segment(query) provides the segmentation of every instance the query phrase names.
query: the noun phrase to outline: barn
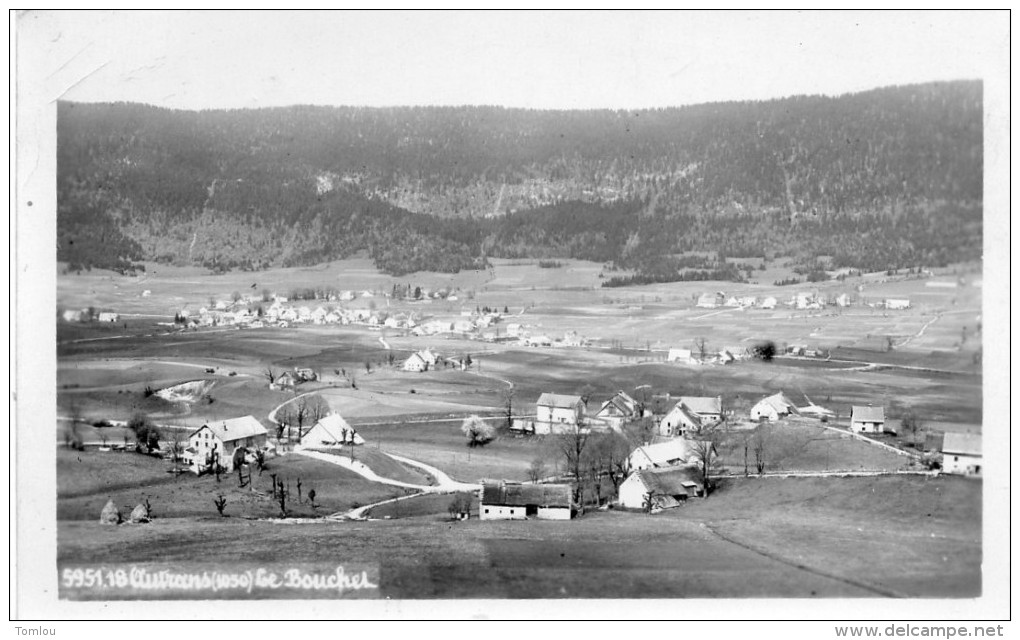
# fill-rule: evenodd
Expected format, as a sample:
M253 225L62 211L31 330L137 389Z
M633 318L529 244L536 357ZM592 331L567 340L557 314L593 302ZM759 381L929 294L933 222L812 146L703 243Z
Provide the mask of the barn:
M569 520L572 516L572 501L570 484L523 484L504 482L495 483L485 482L480 492L479 516L481 520L521 520L531 518L555 520Z

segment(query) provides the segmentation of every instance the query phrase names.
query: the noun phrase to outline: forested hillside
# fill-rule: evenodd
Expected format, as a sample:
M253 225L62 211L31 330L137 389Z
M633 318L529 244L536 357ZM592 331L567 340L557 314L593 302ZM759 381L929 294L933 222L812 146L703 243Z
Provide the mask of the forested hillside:
M937 264L980 256L982 225L982 88L980 82L955 82L882 89L839 97L806 97L638 111L532 111L490 107L390 108L313 107L185 112L133 104L60 104L58 108L58 257L75 269L96 266L126 269L138 259L203 264L214 270L308 264L366 251L383 271L396 274L422 269L449 271L483 266L487 257L573 257L609 262L666 278L688 267L718 268L725 261L689 263L683 252L713 251L729 257L790 255L809 263L818 255L831 256L837 266L878 269Z

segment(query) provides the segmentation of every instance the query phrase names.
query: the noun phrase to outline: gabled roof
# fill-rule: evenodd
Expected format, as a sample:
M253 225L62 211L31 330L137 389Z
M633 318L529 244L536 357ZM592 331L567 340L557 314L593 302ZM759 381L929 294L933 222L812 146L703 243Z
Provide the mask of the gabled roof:
M267 435L267 430L253 416L249 415L243 417L225 420L210 422L203 426L203 428L208 427L218 439L224 442L230 442L260 435Z
M549 393L543 393L539 398L537 402L537 406L545 406L555 408L559 408L572 409L576 407L578 403L582 403L581 397L574 395L565 395Z
M703 415L722 414L722 407L721 396L711 397L701 397L681 396L680 401L687 409L696 414Z
M782 392L777 393L762 399L759 403L763 403L775 409L777 413L787 413L796 411L796 407L792 401Z
M981 456L982 452L982 436L978 434L954 433L946 433L944 439L941 452L946 453Z
M700 491L702 486L696 469L692 467L677 467L663 470L645 470L636 472L639 480L644 486L647 492L656 495L664 495L668 496L687 495Z
M688 441L683 438L676 438L662 442L638 447L630 456L643 455L655 466L666 466L672 461L680 460L685 462L691 453Z
M417 352L412 354L405 360L405 364L415 360L419 361L423 364L427 364L426 360L422 357L420 353Z
M637 403L628 395L622 391L618 391L616 395L603 403L596 415L600 415L610 406L616 407L621 413L630 415L636 412L637 408Z
M684 405L683 401L678 401L670 411L665 415L669 416L676 413L686 422L692 425L696 428L700 429L702 425L700 417Z
M851 420L869 422L885 422L884 407L864 406L852 406L851 413Z
M333 437L338 441L342 439L343 431L354 431L348 422L338 413L332 413L322 418L313 425L313 429L318 428L326 432L326 434Z
M481 502L485 504L511 506L522 506L533 505L541 507L570 507L572 503L570 485L562 484L525 484L483 483Z

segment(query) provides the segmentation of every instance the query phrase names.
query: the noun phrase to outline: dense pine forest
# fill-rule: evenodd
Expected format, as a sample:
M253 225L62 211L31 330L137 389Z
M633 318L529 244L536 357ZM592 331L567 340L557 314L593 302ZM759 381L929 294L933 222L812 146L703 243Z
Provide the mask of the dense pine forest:
M733 259L790 256L807 266L826 255L833 266L872 270L939 265L980 256L982 235L982 85L971 81L887 88L837 97L805 97L636 111L540 111L486 107L385 108L299 107L251 110L176 111L135 104L58 104L58 258L72 269L111 268L127 272L140 260L203 265L214 271L312 264L359 254L371 256L380 270L396 275L421 270L453 271L484 267L488 257L589 259L638 272L637 283L704 277L738 279L745 276ZM715 259L692 257L693 252L713 252Z

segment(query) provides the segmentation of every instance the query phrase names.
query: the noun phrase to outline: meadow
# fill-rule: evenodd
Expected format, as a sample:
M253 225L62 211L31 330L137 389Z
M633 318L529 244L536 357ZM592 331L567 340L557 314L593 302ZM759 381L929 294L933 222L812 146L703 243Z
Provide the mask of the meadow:
M122 561L168 563L194 561L196 551L225 564L273 561L283 558L292 563L371 563L380 567L380 596L395 598L520 598L911 597L972 597L980 594L980 482L957 478L772 479L736 481L707 499L657 515L612 511L591 513L570 522L449 520L445 513L363 522L335 521L284 526L263 520L241 520L216 516L155 519L151 524L104 527L94 522L61 520L58 525L58 563Z

